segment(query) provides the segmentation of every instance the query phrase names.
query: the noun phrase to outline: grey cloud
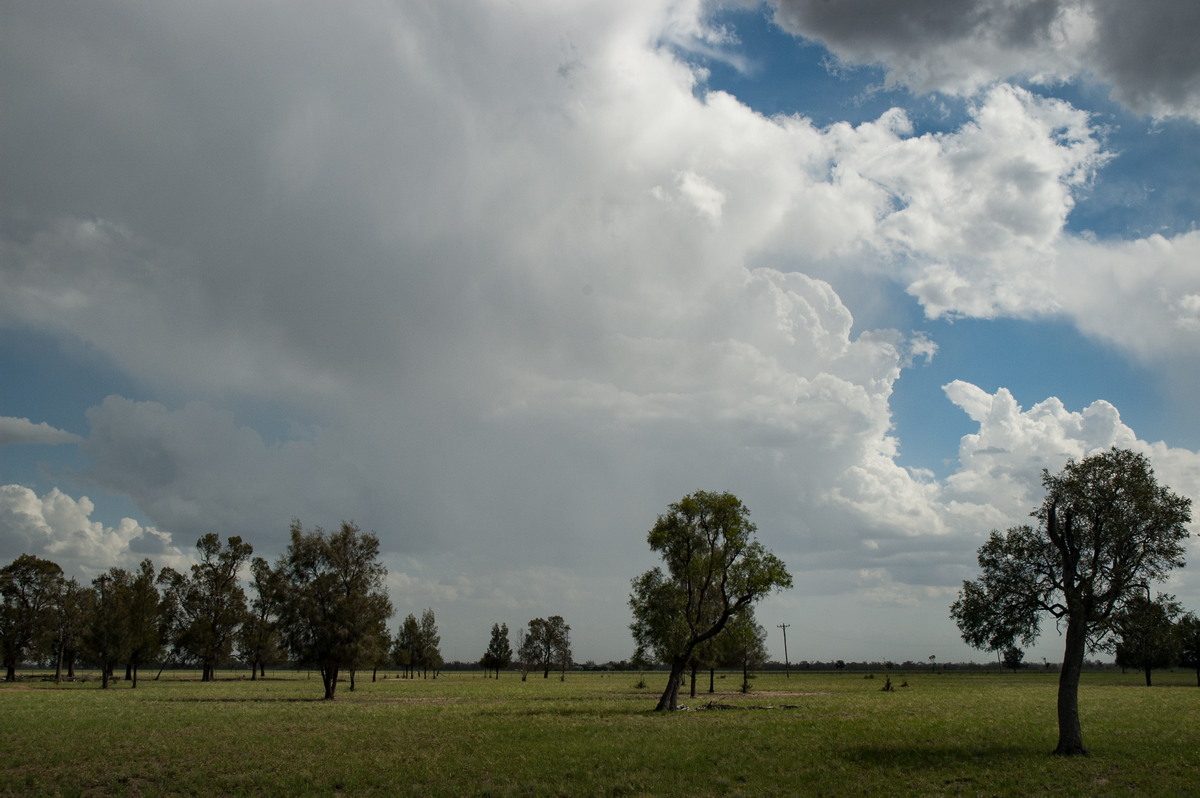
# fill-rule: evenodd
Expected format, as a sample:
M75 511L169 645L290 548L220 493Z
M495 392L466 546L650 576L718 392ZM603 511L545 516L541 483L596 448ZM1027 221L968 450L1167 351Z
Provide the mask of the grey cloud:
M1200 61L1193 43L1200 24L1200 6L1188 0L1153 0L1132 5L1120 0L976 0L952 3L933 0L771 0L779 25L794 34L822 41L849 64L882 64L894 79L920 90L972 91L989 82L1014 78L1097 78L1112 85L1114 98L1141 113L1200 117Z
M40 444L55 445L69 443L75 443L83 440L80 436L51 426L45 422L35 423L25 418L0 417L0 446L19 444Z

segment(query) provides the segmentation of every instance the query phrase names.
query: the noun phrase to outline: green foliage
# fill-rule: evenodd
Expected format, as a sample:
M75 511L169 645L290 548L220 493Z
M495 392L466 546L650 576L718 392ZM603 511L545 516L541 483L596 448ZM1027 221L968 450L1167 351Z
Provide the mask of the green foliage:
M217 534L208 533L196 542L201 561L191 566L189 577L165 567L159 577L160 584L164 585L163 605L169 640L178 659L200 663L204 681L211 680L216 667L230 658L236 633L246 616L245 593L239 581L239 570L252 554L253 547L237 536L230 536L223 547Z
M1112 644L1117 664L1122 667L1140 670L1144 673L1147 686L1151 686L1151 670L1172 666L1178 656L1178 635L1174 621L1182 611L1182 606L1171 597L1161 594L1153 601L1140 594L1128 599L1116 613L1113 625L1115 637Z
M54 610L64 586L62 568L52 561L26 554L22 554L0 570L0 658L6 670L6 681L15 680L15 669L33 644L54 625Z
M789 587L793 582L782 561L769 552L754 538L756 527L749 519L749 511L736 496L699 491L670 506L647 535L650 548L661 555L665 567L653 568L633 580L629 601L633 616L631 628L636 645L635 660L670 663L672 670L657 709L675 709L683 672L698 646L720 633L730 619L772 591Z
M507 668L512 664L513 652L509 640L509 631L506 623L497 623L492 626L490 641L484 655L480 661L481 667L489 671L494 671L497 679L501 670Z
M251 562L252 585L255 593L237 639L237 646L240 657L250 666L252 680L257 678L270 666L285 662L287 655L277 623L281 604L286 598L286 585L281 572L271 568L265 559L256 556Z
M1197 682L1197 686L1200 687L1200 620L1194 613L1188 612L1178 622L1176 632L1179 646L1178 653L1181 665L1195 669Z
M978 554L981 577L966 583L950 610L965 640L973 646L990 650L1036 639L1044 613L1060 620L1066 627L1064 659L1058 708L1060 733L1057 754L1084 753L1079 722L1077 696L1079 675L1087 645L1097 645L1114 630L1119 609L1172 569L1182 565L1191 501L1158 484L1145 456L1116 448L1068 463L1058 476L1043 472L1046 500L1032 513L1039 525L1010 528L1004 535L994 530Z
M530 620L527 630L520 632L518 654L524 679L530 671L541 670L544 678L548 678L550 670L556 668L563 674L563 678L572 661L572 655L570 639L570 626L566 624L562 616L555 615L548 618L536 618Z
M343 522L338 530L328 534L320 527L306 533L297 519L291 526L291 543L277 565L283 598L278 602L279 628L296 661L317 666L321 671L325 699L334 699L339 670L371 662L387 633L386 624L393 612L385 587L386 568L378 562L379 540L373 533L361 533L355 524Z

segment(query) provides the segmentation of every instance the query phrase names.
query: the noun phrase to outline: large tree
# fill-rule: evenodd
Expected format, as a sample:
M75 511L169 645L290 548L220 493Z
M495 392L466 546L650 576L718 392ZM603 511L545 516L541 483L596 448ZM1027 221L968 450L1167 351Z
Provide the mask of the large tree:
M497 679L501 670L508 667L512 662L513 652L509 640L509 630L506 623L495 623L492 628L490 640L484 655L480 661L480 665L487 671L494 671Z
M678 693L684 674L696 648L722 631L731 619L774 590L791 587L792 580L782 560L767 551L755 538L756 527L749 519L749 510L732 494L699 491L671 505L647 534L650 548L661 555L665 566L651 569L634 580L629 601L633 615L632 630L639 660L656 659L671 666L668 683L655 709L660 711L677 709Z
M1197 680L1197 686L1200 687L1200 620L1194 613L1188 612L1177 622L1177 631L1179 643L1179 652L1180 664L1186 667L1195 669Z
M137 572L131 575L125 599L125 618L128 647L126 654L127 676L133 688L137 688L139 667L157 660L163 650L163 617L160 594L157 585L153 562L145 558L140 564Z
M84 633L87 620L87 606L89 590L78 584L77 580L73 578L64 582L52 613L52 626L46 647L55 662L55 683L61 682L64 675L63 670L65 665L67 678L73 679L75 659Z
M1114 635L1111 639L1116 662L1121 668L1133 668L1143 671L1146 687L1152 686L1152 670L1172 666L1178 654L1178 631L1174 622L1183 609L1173 597L1160 593L1154 601L1140 594L1129 599L1117 612L1114 619Z
M108 689L116 664L128 658L130 647L128 613L132 579L128 571L115 567L92 580L93 589L87 600L87 620L82 639L84 650L88 658L101 668L101 689Z
M558 668L565 680L565 672L571 663L570 626L566 624L562 616L555 615L548 618L536 618L529 621L527 631L523 631L520 636L518 654L522 666L523 680L530 671L539 670L543 671L543 678L548 678L551 668Z
M277 619L280 603L285 597L282 575L271 567L264 558L254 557L250 566L254 596L250 602L249 611L237 638L237 648L240 656L250 667L252 681L265 676L265 667L283 662L286 658L277 624Z
M421 634L420 623L414 614L410 613L404 619L393 640L393 658L394 664L401 666L403 670L404 678L416 677L414 671L420 668L420 640Z
M365 661L379 631L393 612L384 584L387 569L378 561L379 541L374 533L362 533L354 523L343 522L338 530L327 534L320 526L307 533L296 519L291 526L291 543L276 567L283 579L285 597L279 608L279 627L296 661L316 665L321 672L325 699L333 700L340 670Z
M212 681L216 667L230 657L235 636L246 617L246 597L240 582L240 570L253 552L252 546L237 536L230 536L223 547L217 534L209 533L200 538L196 544L200 560L191 566L189 577L165 567L158 578L164 586L164 611L170 639L178 656L200 663L203 681Z
M751 673L765 662L767 657L765 628L757 624L752 613L744 611L733 618L722 632L715 639L718 649L719 665L727 667L736 667L742 671L742 693L749 693Z
M54 610L63 592L64 579L61 567L52 561L23 553L12 562L0 569L0 658L5 668L7 682L15 681L16 669L32 645L51 630L55 623Z
M427 608L423 611L419 625L417 643L417 647L419 654L419 663L424 676L427 677L431 668L435 680L443 663L440 647L440 636L433 608Z
M966 642L977 647L995 648L1022 640L1029 645L1037 638L1044 613L1065 627L1065 649L1059 682L1057 710L1059 733L1056 755L1085 754L1078 712L1078 686L1087 647L1099 645L1112 630L1117 612L1154 580L1161 580L1173 568L1182 566L1191 501L1158 484L1147 458L1140 454L1116 448L1067 463L1058 475L1043 471L1046 499L1032 514L1038 525L1013 527L1003 534L993 531L977 555L982 576L965 585L950 610Z

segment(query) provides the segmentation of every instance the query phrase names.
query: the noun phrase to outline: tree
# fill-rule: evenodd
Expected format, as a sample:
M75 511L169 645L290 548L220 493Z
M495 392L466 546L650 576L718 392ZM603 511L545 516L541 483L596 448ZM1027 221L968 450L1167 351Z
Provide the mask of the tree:
M1184 615L1177 624L1177 631L1179 643L1179 657L1181 665L1195 669L1197 678L1197 686L1200 687L1200 618L1190 612Z
M177 655L200 663L203 681L212 681L217 665L229 659L236 633L246 616L245 593L239 581L239 570L252 554L254 548L237 536L230 536L222 548L219 536L210 532L200 538L196 545L201 560L191 566L189 577L168 568L164 568L158 580L164 585L164 613L169 631L168 635Z
M541 628L545 622L543 618L530 619L528 630L519 631L518 648L517 654L522 673L522 681L526 680L529 672L538 668L547 657L543 654L545 637Z
M518 655L522 664L523 681L530 670L541 670L545 679L552 668L559 668L565 681L565 673L571 662L570 628L561 616L555 615L545 619L541 618L530 619L528 630L520 635Z
M1014 645L1009 645L1003 649L1002 656L1003 666L1017 672L1023 663L1024 651L1020 648Z
M286 595L282 574L270 567L266 560L256 556L251 562L252 583L254 594L249 611L238 636L237 645L240 656L250 667L252 680L265 676L265 667L283 662L286 656L277 623L279 605Z
M440 650L440 634L437 626L434 612L430 607L423 611L418 627L416 642L417 660L416 664L420 667L424 678L428 678L428 673L432 668L435 680L443 662Z
M657 566L633 580L629 601L633 616L631 627L640 660L652 657L671 666L668 683L655 709L659 711L676 709L679 687L696 647L721 632L731 619L773 590L790 587L793 582L782 561L768 552L754 537L756 527L749 520L749 511L733 494L698 491L669 506L647 535L650 548L661 555L667 570Z
M127 658L130 647L129 626L127 617L131 580L130 574L123 569L114 567L92 580L93 589L88 600L88 618L83 637L83 643L86 654L101 670L101 689L108 689L116 663Z
M74 678L74 664L77 651L85 629L88 590L81 585L73 578L64 582L52 612L52 626L47 647L55 663L55 683L62 682L64 664L67 670L66 678Z
M1162 579L1173 568L1182 566L1191 501L1158 484L1145 456L1116 448L1067 463L1057 476L1043 470L1045 500L1032 514L1038 521L1037 526L1012 527L1003 535L994 530L977 554L982 576L966 583L950 610L966 642L976 647L1012 644L1018 638L1029 645L1037 638L1043 612L1065 625L1065 651L1059 682L1057 710L1059 733L1056 755L1085 754L1078 712L1078 688L1085 652L1112 631L1117 611L1153 581Z
M419 667L420 624L415 615L410 613L403 621L393 642L393 659L395 664L403 668L404 678L412 678L414 669Z
M506 623L495 623L492 628L490 640L484 655L480 661L480 665L487 671L494 671L497 679L501 670L511 665L513 654L509 639L509 631Z
M1152 686L1152 669L1171 666L1178 652L1178 639L1175 620L1183 609L1171 596L1161 594L1153 601L1139 593L1127 600L1114 616L1114 649L1116 662L1121 668L1133 668L1143 671L1146 687Z
M726 627L717 637L713 638L717 643L718 661L721 666L738 668L742 671L743 679L741 689L743 693L749 692L750 672L760 667L766 660L766 629L756 622L751 607L747 609L730 620Z
M387 570L378 560L379 540L373 533L362 533L354 523L343 522L338 530L328 534L319 526L306 533L300 522L294 519L291 526L291 543L277 565L282 580L284 597L279 604L279 628L286 643L297 662L315 664L321 672L325 700L334 700L339 670L367 661L367 654L377 643L375 638L394 612L384 586Z
M551 631L551 641L552 661L558 667L560 674L560 681L565 681L565 674L572 664L572 653L570 637L571 627L564 622L561 616L553 616L549 619Z
M22 554L0 570L0 656L6 671L6 680L12 683L16 678L16 669L32 645L54 625L54 611L63 589L64 581L62 567L51 561L26 554Z
M131 681L132 689L137 687L139 666L158 659L163 647L162 610L153 562L145 558L140 564L137 573L130 576L121 604L125 623L127 676Z

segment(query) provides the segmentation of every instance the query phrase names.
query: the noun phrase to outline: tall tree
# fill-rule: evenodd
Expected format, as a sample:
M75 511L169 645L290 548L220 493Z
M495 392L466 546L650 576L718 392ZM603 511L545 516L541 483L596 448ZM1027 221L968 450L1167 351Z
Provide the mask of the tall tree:
M1188 612L1178 621L1177 630L1179 642L1179 657L1181 665L1195 669L1197 680L1197 686L1200 687L1200 620L1194 613Z
M0 657L5 668L7 682L15 681L16 669L32 645L52 628L54 621L54 610L63 590L64 579L61 567L52 561L23 553L12 562L0 569Z
M547 637L544 631L545 620L540 618L530 619L527 629L519 631L518 648L517 654L522 673L522 682L527 679L528 673L541 667L542 663L547 661L546 644Z
M513 652L509 640L509 631L506 623L494 623L491 632L491 636L486 650L479 664L487 671L494 671L497 679L501 670L508 667L512 662Z
M128 571L115 567L92 580L93 589L88 600L88 617L83 636L83 646L86 654L101 670L101 689L108 689L116 664L128 658L130 643L128 613L132 579Z
M523 679L531 670L541 670L544 678L548 678L550 669L559 668L565 681L565 671L571 665L570 627L561 616L555 615L548 618L536 618L530 620L527 630L521 633L518 654L522 665Z
M163 620L160 595L157 587L154 567L151 560L145 558L140 564L137 572L131 575L124 599L124 620L126 625L127 647L126 653L127 675L133 688L137 687L140 666L157 660L163 649Z
M393 640L393 660L395 664L402 667L404 678L414 677L414 669L419 668L420 628L420 623L414 614L410 613L406 616Z
M1132 668L1143 671L1146 687L1152 686L1152 670L1172 666L1178 653L1178 637L1175 620L1183 610L1173 597L1160 593L1154 601L1139 593L1127 600L1114 616L1114 634L1112 638L1116 662L1121 668Z
M55 683L61 682L65 665L67 678L74 678L74 667L75 659L85 628L88 589L78 584L77 580L73 578L64 581L58 598L53 608L50 638L47 647L55 663Z
M1113 629L1117 611L1153 581L1162 580L1171 569L1182 566L1191 501L1158 484L1148 461L1142 454L1116 448L1067 463L1057 476L1043 470L1046 498L1033 514L1039 525L1010 528L1004 535L994 530L977 554L982 576L966 583L950 610L966 642L979 648L999 641L1010 645L1018 638L1030 645L1037 637L1043 612L1065 625L1065 649L1059 682L1057 710L1059 733L1056 755L1085 754L1078 709L1078 686L1087 647L1098 645Z
M374 533L362 533L354 523L343 522L338 530L328 534L319 526L307 533L296 519L291 526L291 543L277 566L285 585L285 598L280 604L279 627L296 661L317 665L321 673L325 699L333 700L340 670L363 661L372 638L392 614L392 606L385 589L386 568L378 561L379 541Z
M647 535L650 548L661 555L667 570L657 566L633 580L629 602L633 613L632 630L639 660L654 658L671 666L668 683L655 709L660 711L677 709L678 693L686 668L697 646L721 632L732 618L774 590L791 587L792 579L783 562L754 538L756 527L749 519L749 510L732 494L699 491L670 506Z
M743 676L741 689L743 693L749 692L751 672L760 667L766 660L766 629L757 623L750 608L734 617L717 637L713 638L717 645L719 665L727 667L735 667L741 670Z
M550 649L552 653L552 662L558 669L560 673L560 681L565 681L565 674L572 664L573 653L571 646L570 634L571 628L562 617L555 615L548 619L551 638L550 643Z
M189 577L165 567L159 578L164 587L164 615L167 619L170 638L178 654L201 664L203 681L212 681L217 665L229 659L235 636L246 616L246 599L239 577L240 570L253 553L253 547L238 536L230 536L223 547L217 534L209 533L200 538L196 545L201 560L191 566Z
M424 677L428 677L429 671L432 670L435 680L443 663L440 648L440 637L434 612L430 607L423 611L418 628L417 646L419 662Z
M270 567L266 560L256 556L251 561L252 586L254 591L247 616L238 635L237 644L239 654L250 667L252 681L265 676L265 666L281 663L286 657L277 623L279 606L285 595L282 574Z

